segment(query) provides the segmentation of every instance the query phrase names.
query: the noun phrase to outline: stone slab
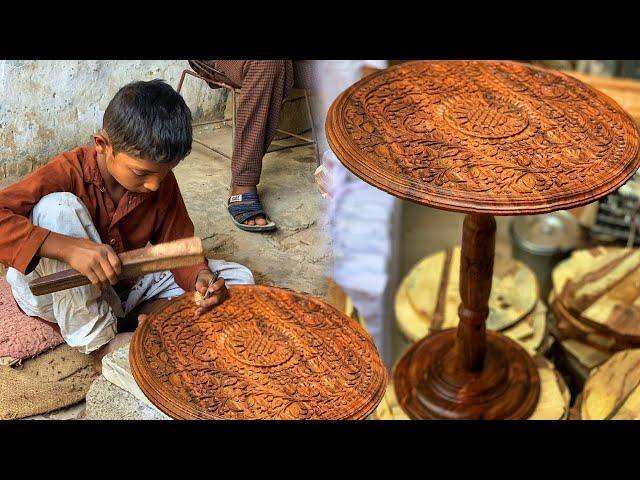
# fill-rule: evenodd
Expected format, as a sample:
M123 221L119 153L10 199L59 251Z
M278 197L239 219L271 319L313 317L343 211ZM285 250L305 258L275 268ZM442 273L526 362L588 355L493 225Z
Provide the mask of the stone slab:
M165 415L141 401L131 394L112 383L103 376L100 376L91 386L87 394L86 401L86 414L85 418L88 420L164 420L169 419Z

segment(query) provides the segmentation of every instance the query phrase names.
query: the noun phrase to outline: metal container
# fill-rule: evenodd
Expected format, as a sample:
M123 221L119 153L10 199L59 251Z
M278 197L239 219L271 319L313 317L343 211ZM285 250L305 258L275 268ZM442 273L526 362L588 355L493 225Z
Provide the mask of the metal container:
M551 276L553 269L559 262L568 257L572 250L576 247L580 234L579 224L576 218L567 211L562 210L556 212L540 215L516 217L510 224L510 231L513 248L513 257L525 263L536 275L540 290L540 298L547 304L549 294L552 288L552 280Z

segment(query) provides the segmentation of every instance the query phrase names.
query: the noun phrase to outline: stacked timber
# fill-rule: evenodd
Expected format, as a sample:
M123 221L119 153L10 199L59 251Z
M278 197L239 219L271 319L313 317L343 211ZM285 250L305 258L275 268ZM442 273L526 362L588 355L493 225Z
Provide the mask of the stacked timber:
M549 323L551 332L558 342L571 374L575 376L580 384L584 382L592 370L607 361L615 352L640 347L640 249L599 246L591 249L574 251L570 258L558 264L553 273L553 288L549 300L550 310Z
M579 401L574 407L574 411L577 412L577 418L587 420L640 420L640 349L630 349L615 353L606 361L591 372Z

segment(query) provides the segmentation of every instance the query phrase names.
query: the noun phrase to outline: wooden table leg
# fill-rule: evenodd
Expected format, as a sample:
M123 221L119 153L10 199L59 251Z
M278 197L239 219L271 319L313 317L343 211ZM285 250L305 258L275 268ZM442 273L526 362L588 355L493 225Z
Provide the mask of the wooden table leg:
M394 384L400 405L412 419L527 419L535 408L539 395L539 378L535 364L527 352L514 341L498 333L486 330L486 319L489 313L488 304L492 280L496 224L493 216L467 215L464 220L461 252L459 325L457 329L449 329L426 337L413 345L397 364L394 376Z

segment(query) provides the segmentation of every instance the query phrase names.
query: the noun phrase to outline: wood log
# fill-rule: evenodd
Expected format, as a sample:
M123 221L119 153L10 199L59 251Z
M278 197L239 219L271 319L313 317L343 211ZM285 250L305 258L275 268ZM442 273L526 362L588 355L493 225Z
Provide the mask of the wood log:
M615 354L607 361L592 371L585 385L580 410L581 418L586 420L609 419L622 419L626 420L635 419L640 419L640 349L633 349L619 352Z
M568 339L560 342L561 348L576 360L588 371L598 366L608 360L613 353L604 352L578 340L572 339Z
M623 248L599 246L591 249L577 250L573 252L569 258L559 263L554 269L552 273L553 291L556 297L559 297L565 286L568 281L580 278L590 272L598 270L611 263L622 258L627 253L627 249Z
M584 323L578 318L573 317L564 307L561 302L554 300L551 305L552 314L559 333L559 338L563 340L574 339L605 352L610 352L621 349L617 344L615 337L611 335L601 333L589 325Z
M571 397L570 392L561 374L554 368L553 364L540 355L536 355L534 359L538 367L538 371L541 381L541 391L540 398L534 412L529 418L529 420L568 420Z
M640 346L640 267L640 249L600 247L594 249L575 251L571 257L557 266L553 273L553 301L552 308L557 316L562 318L579 332L576 336L594 346L617 350Z
M546 319L547 315L547 309L543 302L539 300L531 313L524 317L524 319L512 327L501 332L516 341L527 350L527 352L534 356L540 349L548 335L547 323Z
M195 265L205 260L201 240L195 237L176 240L118 254L122 264L122 271L117 279L135 278L150 273ZM51 293L67 289L90 284L89 279L75 270L71 269L34 279L28 283L32 293L37 296Z

